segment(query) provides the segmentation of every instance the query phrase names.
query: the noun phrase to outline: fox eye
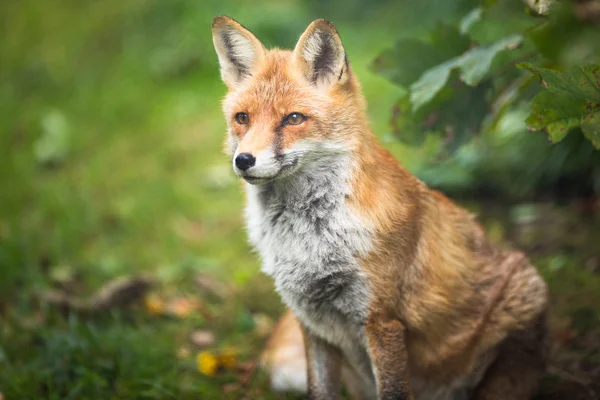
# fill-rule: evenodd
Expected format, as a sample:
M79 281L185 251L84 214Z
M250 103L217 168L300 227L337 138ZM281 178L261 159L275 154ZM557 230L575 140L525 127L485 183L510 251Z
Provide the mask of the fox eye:
M235 114L235 119L238 124L245 125L249 123L249 118L248 114L242 112Z
M307 118L302 114L295 112L294 112L285 117L284 122L283 120L284 125L299 125L304 122Z

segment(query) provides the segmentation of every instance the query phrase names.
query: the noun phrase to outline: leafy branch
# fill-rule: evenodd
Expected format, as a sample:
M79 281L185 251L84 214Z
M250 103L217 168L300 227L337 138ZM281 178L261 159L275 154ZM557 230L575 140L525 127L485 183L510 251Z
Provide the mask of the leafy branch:
M583 13L581 4L564 1L527 1L528 10L509 1L496 0L486 2L452 24L442 24L424 37L404 38L399 40L394 48L383 52L373 63L374 70L406 89L406 95L399 100L392 115L392 126L397 137L409 145L422 145L425 136L432 135L440 137L440 151L452 153L481 133L484 127L493 128L489 121L497 121L524 103L530 103L530 115L525 119L529 130L545 130L553 143L559 142L572 130L580 130L596 149L600 146L600 80L599 76L600 32L593 17ZM542 85L536 85L534 80L528 79L524 70L528 70L541 78ZM507 88L512 88L510 99L505 96ZM600 5L600 1L591 0L590 3ZM587 5L584 10L596 9Z

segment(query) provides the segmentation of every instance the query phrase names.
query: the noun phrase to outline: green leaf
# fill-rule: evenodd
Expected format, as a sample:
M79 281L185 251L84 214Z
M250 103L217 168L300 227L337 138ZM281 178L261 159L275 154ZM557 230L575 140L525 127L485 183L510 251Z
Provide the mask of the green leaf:
M441 147L438 152L438 156L445 157L459 149L462 145L470 141L474 134L480 130L481 124L486 114L488 107L485 97L490 87L489 82L473 87L469 87L459 80L457 73L452 73L449 79L450 82L430 103L413 113L408 96L402 97L394 109L391 122L395 135L403 142L412 146L423 144L426 136L439 136Z
M418 81L414 83L410 86L410 99L413 112L415 112L434 98L437 93L445 86L450 76L452 70L457 67L457 59L452 59L444 63L439 65L424 72Z
M70 147L70 129L68 121L65 115L61 112L57 110L53 110L43 115L41 119L41 136L34 144L34 152L36 161L41 164L48 165L60 164L66 157Z
M410 88L411 92L410 98L414 112L433 99L440 90L445 86L452 71L456 69L460 70L461 74L461 80L470 86L474 86L478 85L489 71L494 58L503 50L513 48L517 46L521 43L522 39L521 35L512 35L496 42L488 46L482 46L474 48L466 52L462 55L451 59L424 72L417 82L413 83Z
M419 78L420 75L423 70L439 63L438 57L432 45L417 39L408 38L397 41L394 48L387 49L376 58L371 65L372 70L398 85L406 87ZM412 54L418 54L418 57L406 56Z
M439 117L437 122L432 128L444 131L444 146L446 151L450 154L458 150L461 146L470 141L473 136L477 134L480 130L481 125L489 107L486 98L486 94L490 89L490 85L488 81L475 87L470 87L459 82L457 78L451 79L449 86L453 87L452 97L448 99L445 103L435 108L439 113Z
M439 25L427 40L412 38L405 38L398 40L393 48L383 51L373 62L370 68L393 82L403 87L407 87L418 79L424 71L464 52L469 48L470 40L454 27L445 25Z
M596 24L586 20L586 13L579 7L577 2L565 1L556 1L546 22L538 28L529 30L528 35L538 52L548 60L568 68L587 64L600 63L600 30ZM591 18L591 14L587 18Z
M460 22L459 29L462 34L467 34L470 30L473 25L480 20L483 12L482 8L478 7L470 11Z
M546 130L552 142L555 143L561 141L567 135L570 130L579 126L586 113L586 107L585 102L576 100L569 96L559 95L546 91L538 94L533 98L530 110L530 114L526 121L529 128L533 130Z
M581 123L581 129L584 135L592 144L596 149L600 149L600 110L599 110L584 117Z
M425 128L420 115L414 115L411 111L409 96L402 96L392 110L391 126L394 134L401 142L411 146L419 146L424 143L426 135Z
M479 19L473 22L468 31L472 40L482 44L489 44L513 34L525 32L534 24L539 22L524 12L524 5L522 1L500 0L482 7L482 13Z
M584 135L596 148L600 148L600 65L589 65L575 68L562 72L538 67L531 64L522 64L518 66L527 69L541 77L543 86L548 90L535 96L531 104L531 113L527 120L528 127L535 130L546 130L554 143L563 139L571 128L580 127Z
M600 65L588 65L571 69L567 72L561 72L536 66L529 63L518 64L519 67L524 68L541 77L543 86L550 91L559 94L565 94L581 100L586 100L596 102L600 102Z
M522 39L521 35L512 35L500 40L489 46L475 48L464 54L461 58L459 65L461 72L461 78L468 86L475 86L483 79L488 72L495 57L503 50L515 48L521 43Z

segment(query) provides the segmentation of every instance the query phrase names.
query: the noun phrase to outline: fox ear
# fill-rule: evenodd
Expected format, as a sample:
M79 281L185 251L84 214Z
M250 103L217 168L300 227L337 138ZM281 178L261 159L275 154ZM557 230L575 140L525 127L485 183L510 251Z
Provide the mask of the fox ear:
M335 26L330 22L323 19L319 19L312 22L300 38L295 48L294 53L295 61L309 81L316 85L331 85L337 81L346 81L348 74L348 69L345 51L342 42Z
M218 57L223 81L230 87L240 83L247 77L252 75L258 64L263 61L265 54L264 48L260 41L248 30L236 21L231 18L224 16L218 16L214 18L212 25L213 41Z

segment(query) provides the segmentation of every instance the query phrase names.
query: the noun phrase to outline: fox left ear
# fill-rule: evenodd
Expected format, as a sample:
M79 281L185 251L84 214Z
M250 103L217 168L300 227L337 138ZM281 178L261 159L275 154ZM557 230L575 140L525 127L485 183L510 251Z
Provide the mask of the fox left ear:
M240 83L247 77L252 75L257 66L264 60L265 54L264 48L260 41L248 30L236 21L231 18L224 16L218 16L213 19L212 28L214 45L218 56L221 70L221 75L224 82L230 87Z
M324 85L329 86L338 81L344 82L348 76L348 69L345 51L340 37L334 25L328 21L323 19L319 19L312 22L300 38L294 50L295 63L300 67L306 78L312 83L319 86Z

